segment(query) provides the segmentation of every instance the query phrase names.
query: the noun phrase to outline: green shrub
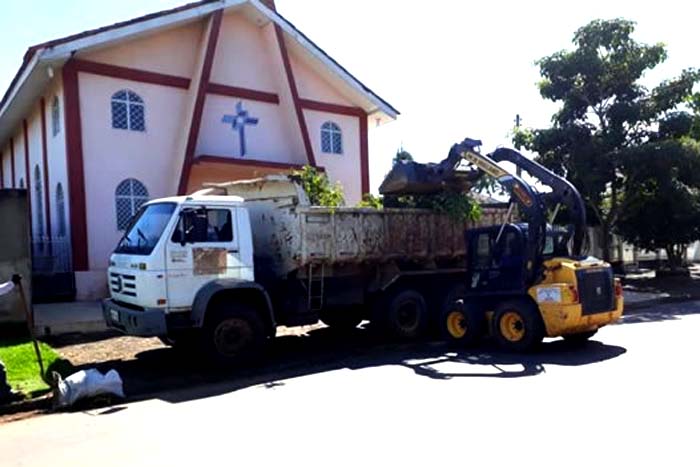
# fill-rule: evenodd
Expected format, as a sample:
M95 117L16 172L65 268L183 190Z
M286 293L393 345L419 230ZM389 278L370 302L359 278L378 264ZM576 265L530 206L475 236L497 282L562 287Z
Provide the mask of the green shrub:
M338 207L344 205L344 198L342 186L338 183L331 185L327 175L314 167L307 165L301 169L293 172L291 176L300 182L309 199L311 205L327 207Z

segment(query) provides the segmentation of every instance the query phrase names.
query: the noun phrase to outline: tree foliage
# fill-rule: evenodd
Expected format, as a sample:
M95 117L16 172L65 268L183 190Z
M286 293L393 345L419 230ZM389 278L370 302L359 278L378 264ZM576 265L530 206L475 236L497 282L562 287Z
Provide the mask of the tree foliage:
M665 249L671 269L680 266L687 245L700 238L700 143L690 138L685 137L678 139L665 139L649 143L628 151L625 155L625 168L627 188L620 221L619 230L626 240L640 247L650 250Z
M344 205L344 197L342 187L339 183L332 185L324 172L320 172L317 168L307 165L301 169L293 172L292 177L296 178L301 184L308 197L311 204L316 206L333 207L338 207Z
M423 209L427 209L444 214L457 221L471 221L478 220L481 216L482 211L480 205L472 197L469 193L456 192L450 191L442 191L437 193L408 195L400 196L393 201L392 207Z
M382 209L383 207L383 198L380 196L376 196L370 193L363 194L362 200L358 203L357 207L363 208Z
M627 185L624 162L633 158L640 148L654 141L688 135L691 129L700 127L689 112L693 87L700 78L697 70L686 70L680 76L663 82L649 91L639 82L646 72L666 60L667 54L664 44L642 44L632 38L636 23L622 19L593 21L576 32L573 39L574 49L555 53L538 61L542 78L539 87L542 97L560 104L560 109L553 115L551 128L515 131L514 142L538 153L538 160L553 171L568 178L580 191L592 216L592 221L602 227L604 255L609 260L610 234L621 225L623 202Z

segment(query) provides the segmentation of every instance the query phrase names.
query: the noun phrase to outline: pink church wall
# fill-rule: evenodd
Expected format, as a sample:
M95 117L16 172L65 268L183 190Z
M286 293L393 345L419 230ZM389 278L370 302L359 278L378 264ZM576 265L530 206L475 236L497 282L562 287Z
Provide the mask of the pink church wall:
M360 163L359 120L355 117L305 110L304 113L309 130L311 141L316 159L318 165L325 167L329 178L332 183L339 182L343 187L346 205L353 206L362 199ZM326 121L331 121L339 125L342 131L343 154L331 154L323 153L321 143L321 127Z
M262 30L238 13L231 13L223 17L219 38L212 68L211 81L215 83L223 84L270 92L277 92L278 84L271 72L271 57Z
M105 272L109 256L121 235L116 225L115 192L118 184L125 179L134 178L143 183L148 190L150 198L169 196L176 190L177 181L162 175L170 171L176 143L175 135L181 131L181 120L186 95L184 90L80 73L79 78L85 176L86 211L89 245L90 272L81 275L86 294L95 295L98 286L104 294L106 290ZM128 89L138 94L145 102L146 132L112 129L110 101L113 94L121 89Z
M24 141L23 131L20 124L20 127L14 135L14 143L15 179L15 186L20 189L20 180L24 180L24 187L26 188L25 164Z
M222 123L223 115L232 115L236 113L236 104L242 101L244 109L248 111L250 116L258 119L258 124L246 126L245 133L247 152L244 158L278 162L302 164L306 163L304 155L291 153L283 126L288 125L280 111L279 105L214 95L208 95L205 103L200 134L196 154L203 155L227 156L237 158L241 158L239 133L229 124Z
M199 22L185 26L171 29L152 35L131 40L105 49L78 54L78 58L104 63L184 77L191 77L193 72L199 47L204 29L203 23Z
M311 67L290 53L290 60L296 81L299 94L302 99L307 99L336 104L352 106L352 103L338 92L322 77L316 72L311 69Z
M29 158L29 167L31 182L32 225L32 232L34 237L40 236L46 236L46 208L44 196L44 182L43 177L45 168L43 162L42 139L40 109L39 105L35 105L35 109L27 120L28 126ZM40 172L41 200L37 199L35 168L38 166ZM38 231L40 215L43 222L43 232ZM38 207L42 207L40 212Z
M3 185L1 185L5 188L12 188L11 171L10 148L9 143L2 149Z
M264 42L269 54L270 68L269 74L274 77L278 96L280 100L279 109L279 113L280 117L285 124L283 129L286 143L286 153L292 155L294 160L302 160L307 163L305 147L297 117L294 102L288 82L279 45L277 39L274 25L270 23L261 29L261 31Z
M58 235L59 215L56 203L56 189L59 182L64 190L66 238L70 238L70 217L69 188L67 177L66 149L65 144L65 122L64 117L65 107L63 97L62 84L58 78L49 86L45 95L46 105L47 145L47 153L49 180L49 187L52 235ZM59 119L60 125L58 134L53 135L52 128L52 103L55 95L59 100Z

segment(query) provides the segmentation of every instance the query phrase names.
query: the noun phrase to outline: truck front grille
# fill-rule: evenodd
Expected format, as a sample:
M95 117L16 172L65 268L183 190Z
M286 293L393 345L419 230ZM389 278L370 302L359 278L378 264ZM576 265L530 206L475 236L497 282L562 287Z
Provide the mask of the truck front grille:
M577 271L578 289L580 301L582 305L582 314L586 315L610 311L615 309L614 281L612 269L608 267L603 269L593 269Z
M133 275L121 274L113 272L110 275L110 288L111 292L128 296L136 297L136 282L135 284L136 277Z

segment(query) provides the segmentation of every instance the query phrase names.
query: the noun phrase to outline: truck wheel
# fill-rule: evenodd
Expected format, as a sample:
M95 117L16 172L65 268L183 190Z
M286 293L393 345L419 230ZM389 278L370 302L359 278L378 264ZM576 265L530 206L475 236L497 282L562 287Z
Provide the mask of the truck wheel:
M493 335L499 345L506 350L518 352L528 351L533 349L542 342L544 335L544 325L538 309L535 305L524 300L513 300L504 302L497 306L493 321Z
M575 345L582 345L592 337L598 332L597 328L596 330L578 333L566 335L562 336L565 341L570 344Z
M328 310L323 310L320 314L321 321L333 330L344 331L349 331L355 329L362 321L362 315L359 310L353 309L332 309Z
M485 334L484 329L485 317L482 308L472 303L465 303L463 299L458 299L443 308L440 319L440 332L442 339L449 343L458 344L461 346L468 346L476 344Z
M260 356L261 352L266 340L265 327L259 315L253 308L236 304L235 308L224 307L214 310L211 316L207 316L203 328L204 346L206 353L214 363L222 365L237 365L246 363Z
M422 335L426 328L428 323L428 315L426 302L422 295L417 291L408 289L399 292L391 296L387 302L387 307L382 311L387 314L379 319L383 322L385 328L391 336L401 339L413 339Z

